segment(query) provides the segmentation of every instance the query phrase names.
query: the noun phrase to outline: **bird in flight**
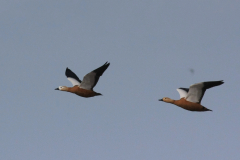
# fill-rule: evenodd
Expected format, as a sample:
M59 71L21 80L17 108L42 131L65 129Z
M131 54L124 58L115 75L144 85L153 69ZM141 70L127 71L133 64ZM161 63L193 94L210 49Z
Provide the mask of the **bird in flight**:
M100 93L96 93L98 92L93 91L93 89L97 83L100 77L109 66L111 64L107 62L105 64L89 73L85 75L82 81L77 77L77 75L68 68L66 68L66 70L65 74L67 78L73 85L73 87L60 86L54 90L57 90L64 91L73 93L79 96L87 98L90 97L98 96L99 95L103 95Z
M206 90L213 87L223 84L224 83L221 79L221 81L211 81L198 83L191 85L189 89L187 88L178 88L177 91L179 92L180 96L180 100L174 100L167 97L165 97L161 99L159 99L159 101L163 101L167 103L171 103L176 105L184 109L191 111L213 111L201 105L201 101L203 97Z

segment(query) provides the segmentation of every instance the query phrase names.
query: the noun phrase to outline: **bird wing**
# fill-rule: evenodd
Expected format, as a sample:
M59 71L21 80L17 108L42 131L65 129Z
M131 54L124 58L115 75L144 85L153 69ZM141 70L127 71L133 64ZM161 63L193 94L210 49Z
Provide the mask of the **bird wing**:
M73 86L78 85L78 87L81 83L81 81L74 72L73 73L70 69L66 68L65 74L67 78L73 85Z
M178 88L177 90L180 95L180 98L185 98L186 97L189 90L188 88Z
M200 103L205 91L203 88L204 88L203 82L195 84L194 84L190 86L189 91L186 97L186 100L194 103Z
M207 82L203 82L194 84L190 86L189 91L187 95L186 100L192 102L197 103L201 103L201 101L203 97L206 90L213 87L220 85L224 83L223 81L209 81Z
M111 64L107 62L105 64L89 73L85 75L82 82L81 81L80 88L82 88L88 90L92 90L94 88L98 81L100 77L108 67Z

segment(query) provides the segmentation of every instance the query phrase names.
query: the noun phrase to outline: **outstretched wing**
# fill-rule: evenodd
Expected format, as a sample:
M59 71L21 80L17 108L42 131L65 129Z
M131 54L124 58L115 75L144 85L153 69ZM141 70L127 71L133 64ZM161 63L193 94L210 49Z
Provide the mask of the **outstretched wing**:
M186 100L192 102L197 103L201 103L202 97L203 97L206 90L213 87L223 84L224 83L221 79L221 81L215 81L203 82L194 84L190 86L189 91L186 97Z
M185 98L186 97L189 90L188 88L178 88L177 91L179 92L180 96L180 98Z
M107 62L105 64L100 67L96 69L84 76L83 81L81 83L80 88L82 88L88 90L92 90L94 88L98 81L100 77L109 66L111 64Z
M73 85L73 86L78 85L78 87L81 83L81 81L74 72L73 73L70 69L66 68L65 74L67 78Z

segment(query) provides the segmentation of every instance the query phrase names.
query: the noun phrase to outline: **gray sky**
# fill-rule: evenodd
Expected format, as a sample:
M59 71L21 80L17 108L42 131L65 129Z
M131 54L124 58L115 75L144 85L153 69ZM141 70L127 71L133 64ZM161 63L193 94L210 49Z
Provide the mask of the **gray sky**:
M157 160L161 159L168 160L176 159L181 160L192 159L196 160L211 159L225 160L227 159L236 160L240 159L240 120L239 116L240 108L239 87L240 75L240 40L239 1L225 1L221 0L203 1L178 0L168 1L145 0L119 1L106 0L98 1L67 1L59 0L45 1L13 0L11 1L2 1L0 7L0 55L1 73L0 96L1 101L0 112L0 159L5 160ZM189 87L191 84L211 80L225 80L223 85L207 90L201 104L214 111L201 113L186 111L176 106L158 101L158 99L166 96L175 99L179 99L179 95L176 89L180 87ZM67 66L78 75L80 79L89 72L104 64L107 61L111 62L110 66L105 72L94 89L104 95L87 99L68 93L53 90L59 86L72 86L65 76L65 70ZM195 71L193 75L190 71L191 68Z

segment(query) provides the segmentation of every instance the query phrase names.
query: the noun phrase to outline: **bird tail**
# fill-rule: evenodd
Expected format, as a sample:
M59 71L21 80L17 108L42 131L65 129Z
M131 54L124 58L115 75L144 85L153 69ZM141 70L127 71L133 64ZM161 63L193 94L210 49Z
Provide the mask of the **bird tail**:
M103 95L101 93L95 93L95 96Z
M213 111L205 107L203 107L203 111Z

